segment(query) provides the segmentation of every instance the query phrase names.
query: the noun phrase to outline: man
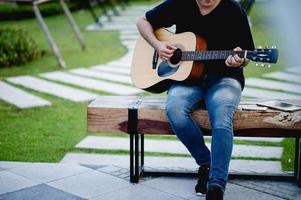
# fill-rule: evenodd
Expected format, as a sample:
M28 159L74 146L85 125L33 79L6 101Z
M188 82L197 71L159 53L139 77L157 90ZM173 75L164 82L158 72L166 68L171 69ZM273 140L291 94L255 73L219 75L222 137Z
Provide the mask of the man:
M205 74L199 83L189 83L179 82L175 83L169 88L166 108L169 121L173 130L177 136L186 147L199 165L199 179L195 188L197 195L202 194L206 194L206 200L223 199L223 195L227 182L229 167L233 144L233 124L232 126L233 115L240 101L241 94L244 84L243 68L247 63L245 59L238 56L239 55L230 56L224 61L216 61L205 64ZM208 50L226 50L233 49L236 51L243 49L255 49L246 14L239 4L233 0L167 0L156 7L150 10L142 17L137 21L137 26L141 34L156 50L161 59L168 60L173 54L176 47L171 43L164 41L159 41L154 34L154 30L163 27L169 27L176 24L176 33L187 32L192 32L204 38L207 42L207 46ZM212 134L211 153L205 145L203 135L198 126L191 116L192 111L196 109L200 100L204 100L208 111L212 129Z

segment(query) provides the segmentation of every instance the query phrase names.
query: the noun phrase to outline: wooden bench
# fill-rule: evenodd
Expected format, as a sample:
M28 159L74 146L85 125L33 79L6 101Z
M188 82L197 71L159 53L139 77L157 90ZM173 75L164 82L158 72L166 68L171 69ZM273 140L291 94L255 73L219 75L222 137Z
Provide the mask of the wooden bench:
M139 181L139 177L144 176L162 176L166 175L171 176L177 176L181 175L190 176L196 176L196 174L191 172L178 172L158 171L152 172L144 170L144 134L172 135L173 134L166 117L165 110L166 98L159 96L147 96L143 97L129 96L101 96L89 105L87 109L87 127L88 131L95 132L128 133L130 140L130 181L136 183ZM294 173L282 174L230 174L229 178L259 178L261 179L296 180L299 186L301 186L301 111L295 112L284 112L270 109L266 111L252 111L238 110L235 112L233 125L235 136L261 137L274 137L295 138L295 158ZM208 119L208 115L206 110L200 106L192 115L203 131L205 135L210 135L210 123ZM240 105L253 105L261 100L250 99L241 101ZM301 102L296 100L297 104Z

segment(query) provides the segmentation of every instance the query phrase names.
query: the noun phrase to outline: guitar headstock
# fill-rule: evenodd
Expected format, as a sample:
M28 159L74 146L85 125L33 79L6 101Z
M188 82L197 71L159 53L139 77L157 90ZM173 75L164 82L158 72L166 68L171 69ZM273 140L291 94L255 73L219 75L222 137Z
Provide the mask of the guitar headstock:
M277 63L278 57L278 49L274 48L270 48L262 49L259 48L251 51L247 51L247 53L246 57L251 60L256 62L269 63Z

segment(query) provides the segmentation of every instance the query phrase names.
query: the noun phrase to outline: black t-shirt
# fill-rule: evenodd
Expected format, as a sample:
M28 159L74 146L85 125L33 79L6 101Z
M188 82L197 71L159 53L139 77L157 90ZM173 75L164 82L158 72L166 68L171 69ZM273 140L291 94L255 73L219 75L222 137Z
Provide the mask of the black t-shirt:
M247 17L244 11L238 3L233 0L222 0L216 8L206 15L202 15L199 10L196 0L167 0L154 8L146 12L145 16L154 29L176 25L176 33L180 33L190 31L202 37L207 41L207 50L231 50L238 46L249 51L254 49L254 45ZM237 68L227 67L223 61L213 61L205 64L205 73L225 77L232 77L238 80L244 88L244 81L243 68Z

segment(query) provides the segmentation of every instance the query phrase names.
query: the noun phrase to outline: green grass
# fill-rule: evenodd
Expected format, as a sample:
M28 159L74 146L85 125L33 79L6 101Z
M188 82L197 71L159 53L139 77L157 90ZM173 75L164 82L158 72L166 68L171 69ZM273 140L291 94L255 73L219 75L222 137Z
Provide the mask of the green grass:
M73 148L77 143L87 135L97 135L123 137L129 137L125 134L99 133L91 133L86 131L86 107L88 103L75 103L48 95L35 92L24 87L16 86L33 94L51 101L53 105L49 107L34 108L21 110L0 100L0 160L21 161L50 162L59 162L67 152L77 152L111 154L128 154L128 151L85 150ZM87 49L85 52L81 51L80 47L66 19L63 15L59 15L45 18L47 24L69 68L86 67L107 62L120 57L126 53L126 49L121 44L118 38L118 31L84 32L86 25L93 23L93 20L87 11L80 11L72 13L82 32L87 44ZM6 77L28 74L33 75L43 72L54 71L59 69L57 62L38 24L34 18L29 20L0 22L0 27L20 27L26 29L35 39L38 43L40 49L44 50L47 53L40 59L22 66L6 68L0 68L0 79ZM273 20L273 12L263 12L269 5L257 2L253 8L251 15L253 25L252 30L256 45L276 45L281 47L279 39L267 27L267 23ZM294 145L294 141L286 139L283 143L244 141L238 140L233 143L240 144L266 146L284 146L284 153L281 161L285 170L293 170L293 151ZM279 70L285 63L286 59L281 53L279 63L271 69L263 69L260 67L255 67L254 63L250 63L245 72L246 77L260 77L263 73L267 73L275 70ZM175 136L146 136L150 139L176 140ZM145 154L152 156L181 156L177 154L171 154L150 152ZM258 158L235 157L232 159L251 159L262 160ZM92 90L88 90L95 93L102 94L108 94ZM139 2L139 4L145 4L145 2ZM274 159L263 159L266 160L276 160Z
M73 13L74 18L82 32L87 46L86 51L82 51L79 44L70 27L64 15L59 15L45 18L46 23L57 45L61 52L63 58L69 68L86 67L107 62L120 57L125 54L127 50L121 43L118 37L119 32L115 31L87 32L84 28L89 24L94 23L89 13L85 10L81 10ZM0 27L16 27L24 29L35 39L39 48L47 53L43 57L33 62L24 65L4 68L0 68L0 78L3 77L27 74L39 74L37 73L52 71L60 69L43 33L35 19L28 20L10 22L0 22Z

